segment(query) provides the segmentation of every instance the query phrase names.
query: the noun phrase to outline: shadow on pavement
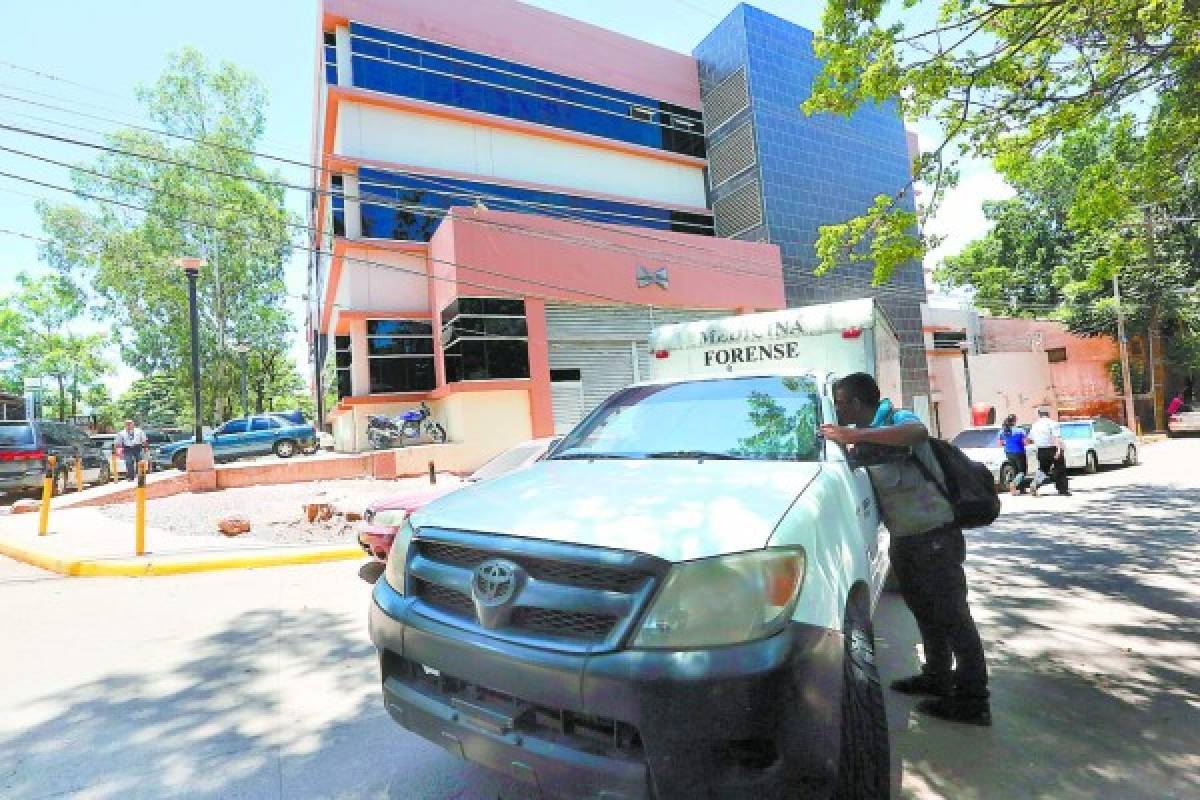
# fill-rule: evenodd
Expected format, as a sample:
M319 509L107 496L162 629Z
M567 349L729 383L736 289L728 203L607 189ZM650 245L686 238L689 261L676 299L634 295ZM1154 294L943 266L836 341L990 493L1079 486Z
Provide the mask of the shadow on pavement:
M143 672L116 672L61 692L36 698L22 714L33 723L16 732L0 726L0 797L11 800L84 795L90 798L351 798L511 800L525 796L521 787L464 762L404 731L385 714L378 692L378 672L373 648L365 640L362 620L308 608L303 612L250 611L240 615L226 631L198 640L188 659L174 666L152 665ZM302 682L304 691L286 691L287 682Z
M1080 486L1073 499L1042 498L1008 509L991 529L968 532L968 565L973 611L980 625L991 668L994 728L984 729L951 725L912 714L913 700L888 691L888 709L893 738L894 795L898 797L980 798L1015 797L1158 799L1200 797L1200 518L1194 493L1161 485L1134 484L1092 489ZM898 597L883 602L876 623L884 683L917 669L915 625Z

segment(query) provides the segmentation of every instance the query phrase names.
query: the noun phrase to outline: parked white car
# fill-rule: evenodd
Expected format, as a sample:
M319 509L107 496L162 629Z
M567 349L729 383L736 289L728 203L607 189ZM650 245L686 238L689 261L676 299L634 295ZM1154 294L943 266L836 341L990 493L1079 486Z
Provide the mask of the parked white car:
M1107 418L1099 417L1091 419L1060 421L1060 429L1065 451L1066 466L1071 469L1083 469L1090 474L1096 472L1100 466L1117 465L1131 466L1137 464L1138 458L1136 435L1129 429Z
M971 459L987 466L991 471L998 485L1006 486L1013 480L1012 467L1008 464L1003 446L999 439L1000 425L991 425L964 429L952 440L952 444L958 447ZM1036 448L1029 444L1026 449L1031 474L1036 467Z
M1171 415L1168 421L1168 435L1174 437L1174 436L1190 434L1200 434L1200 411L1186 410L1181 410L1175 414Z

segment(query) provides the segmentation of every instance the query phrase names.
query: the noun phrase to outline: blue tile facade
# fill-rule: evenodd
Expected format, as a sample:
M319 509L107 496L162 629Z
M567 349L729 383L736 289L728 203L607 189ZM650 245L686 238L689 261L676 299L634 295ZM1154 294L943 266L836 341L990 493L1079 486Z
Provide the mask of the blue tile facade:
M919 308L925 297L922 267L915 262L898 271L890 285L872 288L870 264L844 265L820 279L811 274L816 263L815 246L819 226L840 222L863 212L878 194L894 195L909 185L910 168L904 124L893 103L864 107L848 118L831 115L806 116L801 107L821 66L813 51L813 34L804 28L742 3L695 49L707 111L714 91L741 67L745 69L749 106L718 126L708 119L710 155L725 137L747 123L753 126L758 163L754 169L711 190L719 230L721 225L720 200L750 182L760 182L765 224L738 237L774 242L782 248L788 305L795 306L873 295L879 300L901 337L905 403L915 395L930 395ZM913 206L911 187L902 201L910 210Z

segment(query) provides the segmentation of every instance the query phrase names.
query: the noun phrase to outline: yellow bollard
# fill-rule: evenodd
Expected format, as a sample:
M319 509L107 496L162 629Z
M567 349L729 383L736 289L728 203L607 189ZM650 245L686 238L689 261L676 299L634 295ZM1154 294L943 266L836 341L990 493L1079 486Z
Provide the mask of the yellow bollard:
M48 525L50 502L53 496L53 489L56 461L55 455L48 455L43 485L43 493L40 511L39 530L39 536L45 536L48 531Z
M117 456L115 448L110 451L110 480L115 483L119 480Z
M146 498L145 481L147 469L147 463L140 460L137 464L138 475L137 480L137 487L135 491L135 545L136 555L140 556L145 554L145 508Z
M79 450L76 455L74 464L75 480L77 492L82 492L84 488L82 463L83 459L82 450Z

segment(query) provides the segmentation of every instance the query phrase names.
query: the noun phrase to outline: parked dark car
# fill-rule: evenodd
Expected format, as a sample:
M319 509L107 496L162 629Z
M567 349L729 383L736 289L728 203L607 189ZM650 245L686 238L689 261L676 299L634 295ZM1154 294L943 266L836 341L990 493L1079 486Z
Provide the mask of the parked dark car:
M80 428L66 423L47 420L27 421L0 421L0 492L20 492L41 489L47 457L52 454L57 460L54 485L56 495L74 483L74 467L77 456L82 458L83 478L86 483L104 484L112 480L108 458L102 447L98 445Z
M287 421L293 425L300 426L309 425L310 422L304 413L299 410L287 410L281 411L266 412L269 414ZM321 439L320 432L316 430L316 437L312 442L301 447L301 452L306 455L311 455L317 452L321 447Z

